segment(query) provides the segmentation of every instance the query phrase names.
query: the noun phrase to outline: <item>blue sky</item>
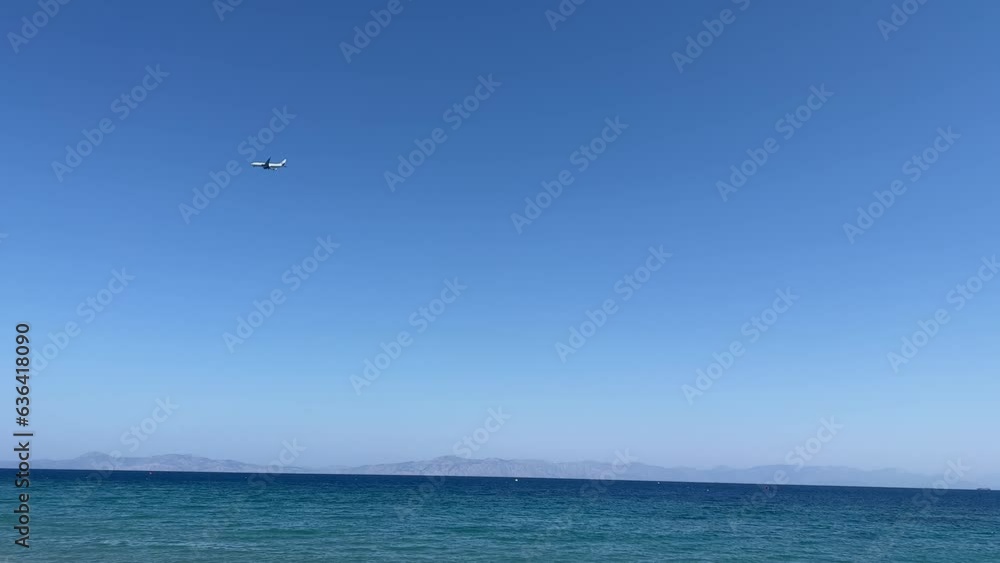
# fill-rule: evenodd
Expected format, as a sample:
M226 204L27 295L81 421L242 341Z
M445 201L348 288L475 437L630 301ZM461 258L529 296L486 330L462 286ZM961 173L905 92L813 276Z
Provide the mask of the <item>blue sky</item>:
M559 3L401 2L390 22L347 62L342 49L387 1L274 3L246 0L220 17L210 1L175 4L70 2L25 41L4 46L5 200L0 222L5 324L31 322L36 352L74 321L80 329L30 380L36 456L62 459L93 450L138 455L178 452L267 463L293 438L305 449L296 465L384 463L448 454L498 407L510 417L478 447L475 456L607 460L625 448L646 464L705 466L780 463L832 417L845 428L816 455L814 464L904 468L936 474L959 457L978 471L1000 471L994 440L1000 279L987 280L960 311L948 293L980 272L981 260L999 253L996 189L997 76L988 62L997 49L993 4L928 2L885 38L877 23L893 14L892 1L808 4L744 1L584 3L553 28L545 15ZM887 357L941 308L950 320L895 374ZM359 395L350 381L402 330L411 344ZM852 244L843 228L897 179L906 189ZM285 297L269 318L231 351L222 338L276 289ZM565 169L574 181L519 233L511 218ZM725 202L717 186L771 137L778 150ZM555 348L609 298L616 312L563 363ZM439 127L445 137L405 181L390 189L384 176ZM683 390L736 340L746 351L690 403ZM180 208L232 161L237 174L198 214L185 217ZM421 333L411 320L454 280L468 287ZM959 135L914 182L903 167L950 127ZM757 340L743 330L788 288L799 298ZM284 273L313 254L319 236L340 246L293 290ZM167 398L179 406L132 451L122 438ZM679 70L674 56L728 8L721 34ZM672 256L626 299L618 285L660 247ZM52 170L103 119L109 131L70 173ZM626 125L582 171L578 154L615 119ZM16 34L40 7L28 0L9 5L1 29ZM481 79L498 83L460 123L445 112L476 92ZM242 143L274 124L275 110L287 120L259 152ZM778 121L809 102L808 118L787 140ZM287 170L249 170L248 157L288 159ZM118 293L101 292L121 269L134 279ZM136 89L142 100L125 112L120 97ZM87 299L110 298L101 312L88 313ZM833 92L821 104L811 88Z

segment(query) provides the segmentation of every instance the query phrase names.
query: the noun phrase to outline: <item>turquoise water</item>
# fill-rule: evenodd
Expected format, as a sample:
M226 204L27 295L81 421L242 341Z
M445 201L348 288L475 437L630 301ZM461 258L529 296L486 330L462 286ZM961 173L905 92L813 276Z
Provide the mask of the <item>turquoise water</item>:
M33 471L30 490L30 550L15 546L13 471L3 469L3 544L0 561L98 561L102 562L307 561L825 561L1000 562L1000 492L785 486L766 492L757 486L642 482L612 482L528 479L349 476L253 476L229 474Z

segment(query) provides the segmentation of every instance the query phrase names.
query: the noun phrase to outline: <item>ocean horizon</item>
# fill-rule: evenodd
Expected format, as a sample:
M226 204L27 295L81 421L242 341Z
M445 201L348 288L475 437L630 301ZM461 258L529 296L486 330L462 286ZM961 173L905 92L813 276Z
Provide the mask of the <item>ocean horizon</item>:
M325 471L320 468L310 468L299 471L270 472L266 471L228 471L159 469L155 470L138 469L104 469L95 466L91 469L74 468L72 469L43 467L32 470L32 474L53 473L71 473L92 475L102 480L110 473L121 474L151 475L156 474L199 475L235 475L250 478L255 477L263 482L282 476L325 477L355 477L469 479L568 481L588 482L601 480L572 477L544 477L515 475L509 476L475 475L452 475L436 473L411 474L346 473ZM616 476L609 482L620 483L646 483L653 482L665 484L688 485L728 485L758 487L815 487L857 489L872 489L933 490L935 486L889 485L851 485L808 483L789 483L785 484L738 481L712 481L628 478ZM990 487L981 487L966 483L956 486L948 486L947 490L956 491L1000 492ZM17 473L13 467L0 467L0 475L4 472Z
M31 533L29 550L8 543L4 551L26 561L371 561L607 561L1000 561L1000 491L786 485L760 485L576 479L121 471L35 470L31 474ZM17 515L5 510L3 528L11 531ZM88 525L80 526L80 514L88 515ZM4 470L5 477L13 480L16 470Z
M32 467L49 470L189 472L264 474L276 473L326 475L375 475L426 476L430 475L475 477L585 479L608 477L627 481L654 481L678 483L771 484L893 488L919 488L939 486L954 489L1000 488L1000 476L975 474L959 459L947 462L936 476L909 472L894 468L864 469L840 466L774 464L741 468L719 466L711 468L667 467L637 462L619 451L615 462L587 460L568 462L553 462L534 459L470 458L455 456L440 456L431 459L361 465L299 466L277 461L265 466L228 459L214 459L186 454L167 454L144 457L123 457L117 451L110 454L91 452L72 459L56 460L41 459L32 463ZM0 468L17 466L14 461L0 462ZM627 460L625 467L617 465Z

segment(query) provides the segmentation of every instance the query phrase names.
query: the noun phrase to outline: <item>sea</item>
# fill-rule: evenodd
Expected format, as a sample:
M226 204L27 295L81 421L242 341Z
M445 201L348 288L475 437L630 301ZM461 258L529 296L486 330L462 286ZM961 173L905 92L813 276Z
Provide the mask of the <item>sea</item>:
M1000 562L1000 491L793 486L583 480L397 476L308 475L31 470L30 488L15 488L15 470L1 470L6 486L0 486L2 513L0 561L93 562L221 562L408 561L503 562L513 561L842 562L871 561L917 562ZM28 490L27 528L17 529L26 514L18 495ZM27 549L14 542L27 532Z

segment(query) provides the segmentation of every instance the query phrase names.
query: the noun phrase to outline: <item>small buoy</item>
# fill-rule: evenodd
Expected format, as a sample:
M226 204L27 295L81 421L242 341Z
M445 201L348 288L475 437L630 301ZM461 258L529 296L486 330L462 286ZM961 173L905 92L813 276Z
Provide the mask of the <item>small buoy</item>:
M515 478L515 482L519 481L517 480L519 479Z

